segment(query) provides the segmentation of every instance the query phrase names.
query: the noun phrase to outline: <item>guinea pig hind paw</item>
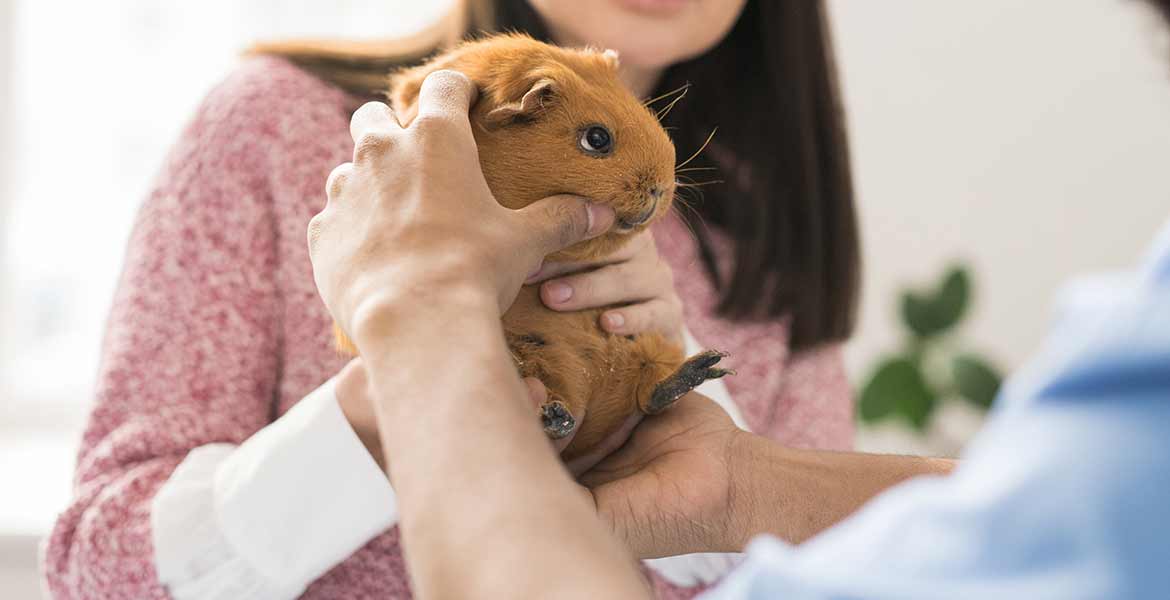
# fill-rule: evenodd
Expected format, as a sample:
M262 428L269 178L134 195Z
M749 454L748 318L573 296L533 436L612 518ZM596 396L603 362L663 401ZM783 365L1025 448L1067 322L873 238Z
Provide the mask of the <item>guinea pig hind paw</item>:
M714 367L728 353L713 351L705 351L690 358L671 375L657 384L651 395L650 401L646 410L647 414L658 414L666 409L688 392L707 380L717 379L730 374L735 374L733 370Z
M562 402L553 400L541 406L541 418L544 431L550 439L562 439L571 433L575 426L575 419L569 410Z

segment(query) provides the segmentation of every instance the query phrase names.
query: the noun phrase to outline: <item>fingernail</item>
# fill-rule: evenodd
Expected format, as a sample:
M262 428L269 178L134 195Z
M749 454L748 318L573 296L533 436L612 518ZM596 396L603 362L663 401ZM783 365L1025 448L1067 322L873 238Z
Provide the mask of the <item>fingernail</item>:
M624 316L620 313L613 312L615 313L607 313L605 317L608 327L616 329L622 327L625 322Z
M615 215L613 209L607 206L594 203L587 203L588 221L588 226L587 231L589 236L596 236L606 231L612 226Z
M565 283L557 281L546 285L546 293L549 300L554 303L562 303L568 301L572 296L573 292L572 287Z

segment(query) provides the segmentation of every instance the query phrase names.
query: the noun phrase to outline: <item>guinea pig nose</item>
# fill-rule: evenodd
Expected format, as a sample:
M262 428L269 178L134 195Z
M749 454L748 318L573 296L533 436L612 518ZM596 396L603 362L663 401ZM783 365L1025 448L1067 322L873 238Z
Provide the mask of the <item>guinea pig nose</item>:
M661 187L655 186L649 189L648 193L655 201L660 200L664 193L664 191Z

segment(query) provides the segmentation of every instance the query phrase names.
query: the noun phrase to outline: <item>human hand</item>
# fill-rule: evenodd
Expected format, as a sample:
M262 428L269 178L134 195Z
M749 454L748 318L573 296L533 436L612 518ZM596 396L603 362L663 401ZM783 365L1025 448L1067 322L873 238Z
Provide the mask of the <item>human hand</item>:
M382 470L386 471L386 458L377 424L373 400L374 396L370 388L368 375L359 356L346 364L338 373L334 389L337 401L345 417L359 439ZM524 378L528 401L534 410L547 403L547 391L543 384L536 378ZM576 429L568 435L560 439L550 440L554 451L558 454L571 443ZM621 444L625 438L613 440L609 452Z
M598 261L582 262L546 263L524 283L531 284L542 282L540 296L546 307L558 311L570 311L613 306L601 315L600 326L610 333L627 335L656 330L681 345L683 324L682 303L675 290L672 269L659 257L652 233L646 230L631 239L617 252Z
M335 169L327 182L328 205L308 225L308 241L317 287L333 318L361 349L363 333L377 334L386 330L372 323L388 312L444 305L494 304L501 313L510 305L524 279L538 268L545 255L607 231L613 223L613 210L576 197L560 196L544 199L516 212L499 205L491 195L481 171L468 116L476 92L473 84L464 76L449 70L429 74L420 91L418 115L408 128L402 127L385 103L367 103L354 114L350 130L355 143L354 160Z
M637 558L653 558L686 553L735 549L737 518L730 507L736 478L733 452L742 433L723 409L706 397L692 392L677 402L669 411L643 419L624 446L581 476L580 481L591 490L598 513Z
M386 470L385 458L376 421L376 415L372 401L373 396L369 387L368 376L360 358L355 358L345 365L338 373L334 389L337 401L345 417L363 445L382 469Z

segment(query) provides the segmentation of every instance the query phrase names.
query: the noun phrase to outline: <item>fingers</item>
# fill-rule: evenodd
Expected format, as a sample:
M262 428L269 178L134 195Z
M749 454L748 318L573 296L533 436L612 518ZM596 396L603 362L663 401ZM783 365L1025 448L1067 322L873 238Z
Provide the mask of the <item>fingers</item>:
M575 274L545 282L541 287L541 300L551 309L561 311L601 307L622 303L639 302L667 295L673 292L673 281L668 267L648 260L635 260L607 266L591 271Z
M350 131L354 144L353 163L363 164L385 154L392 144L394 135L402 129L390 107L380 102L368 102L360 107L354 114L350 123Z
M464 74L450 70L440 70L427 75L420 90L418 101L418 115L411 125L411 129L423 129L438 125L454 125L470 134L469 110L477 95L476 86Z
M573 245L581 241L595 237L607 231L612 227L615 216L611 208L589 202L579 196L559 195L540 200L516 212L519 216L526 236L533 244L538 256L542 257Z
M610 480L620 478L618 474L610 472L591 472L590 470L604 459L618 451L627 441L643 418L642 413L636 413L628 417L621 426L607 436L585 455L576 458L570 461L566 465L573 477L581 477L581 483L593 487ZM633 466L626 470L620 470L622 475L628 474L628 470L636 470ZM589 477L581 476L589 471Z
M651 233L647 231L637 235L615 252L595 261L582 261L548 262L541 265L540 269L532 273L524 284L532 284L551 279L565 274L578 272L597 267L624 262L633 259L654 243ZM654 255L658 256L655 250Z
M389 134L401 130L402 128L391 108L383 102L367 102L358 109L351 118L350 127L351 137L356 145L366 134L380 133Z
M600 316L600 325L605 331L615 334L628 335L651 331L655 331L677 340L681 335L683 319L682 306L675 297L669 299L658 298L642 303L609 310Z
M326 182L327 203L332 202L341 195L342 190L352 177L354 167L353 163L343 163L334 169L330 174Z

